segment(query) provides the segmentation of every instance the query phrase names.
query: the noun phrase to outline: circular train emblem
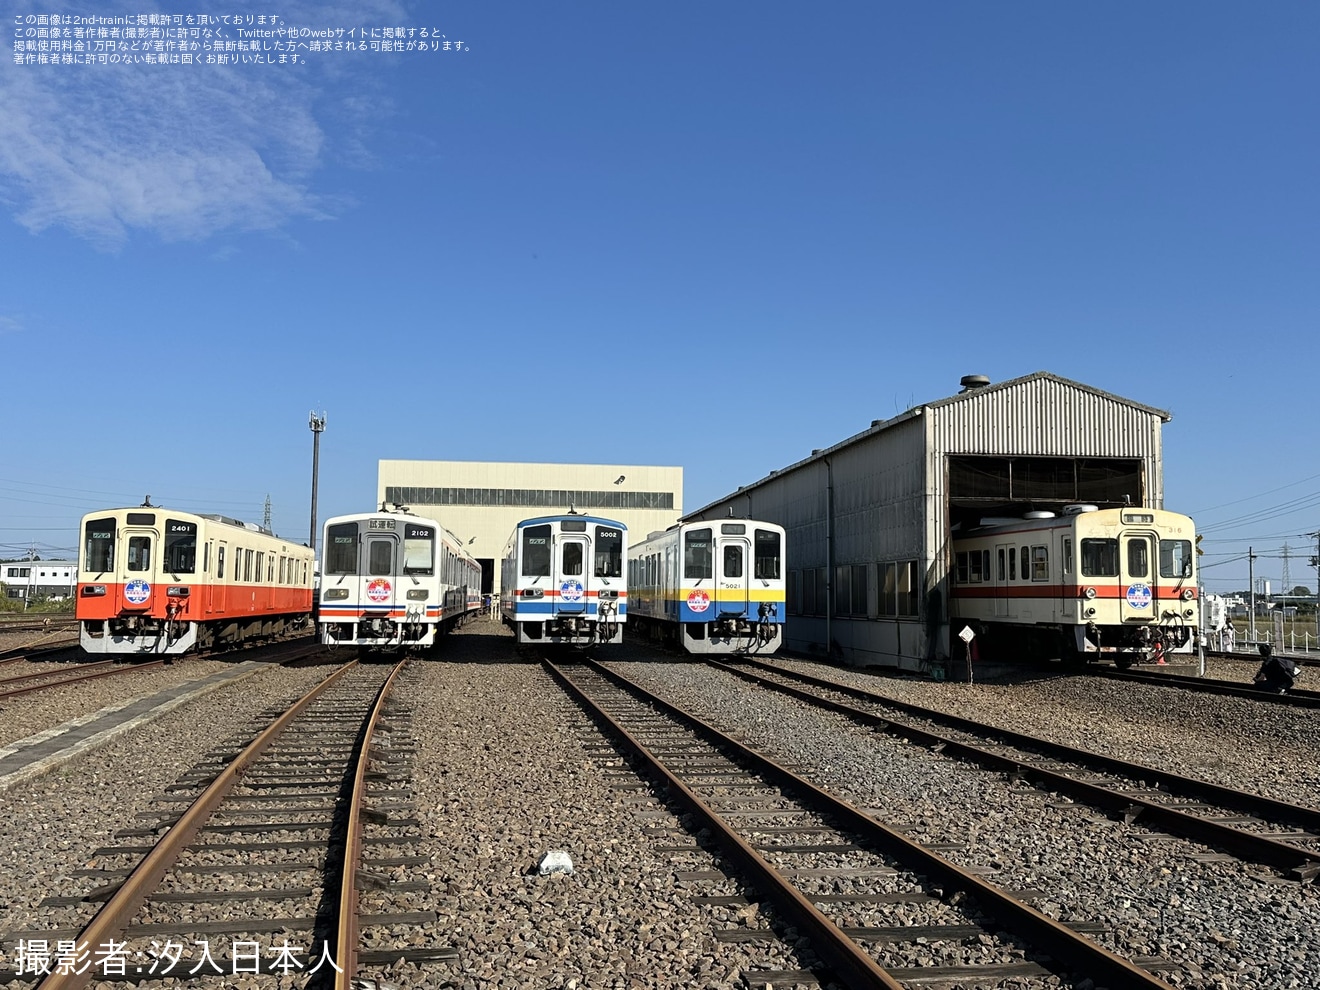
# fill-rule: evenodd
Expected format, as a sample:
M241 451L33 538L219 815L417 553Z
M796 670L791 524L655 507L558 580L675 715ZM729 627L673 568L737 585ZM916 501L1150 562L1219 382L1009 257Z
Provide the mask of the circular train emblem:
M391 586L389 581L379 578L371 581L367 586L366 593L368 598L374 602L381 602L386 600L390 596Z
M145 603L150 596L150 584L142 579L133 579L124 586L124 598L128 603L136 605Z
M710 597L705 591L695 590L688 594L687 603L690 610L697 613L701 613L707 610L710 604Z
M562 583L560 589L560 599L567 602L577 602L582 598L583 590L582 584L577 581L570 580Z
M1136 583L1128 587L1126 594L1126 599L1129 606L1135 609L1143 609L1150 606L1152 599L1152 592L1150 587L1143 583Z

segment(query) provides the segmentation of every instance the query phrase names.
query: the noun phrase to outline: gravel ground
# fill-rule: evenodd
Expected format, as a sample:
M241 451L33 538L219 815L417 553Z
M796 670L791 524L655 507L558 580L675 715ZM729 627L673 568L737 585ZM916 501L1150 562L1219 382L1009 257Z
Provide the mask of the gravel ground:
M1313 987L1320 984L1320 956L1309 948L1310 933L1320 924L1320 897L1314 888L1281 881L1262 870L1217 858L1206 848L1122 824L1054 795L1009 784L1004 779L854 726L842 718L760 690L710 668L690 663L618 664L619 669L673 701L804 769L803 774L906 831L916 842L965 844L944 854L960 864L979 867L999 886L1049 892L1038 908L1062 920L1101 922L1110 932L1100 940L1126 956L1159 955L1183 967L1164 978L1179 987ZM1060 725L1087 738L1105 734L1119 748L1109 725L1145 713L1145 722L1118 735L1149 753L1152 735L1151 720L1168 725L1173 698L1161 703L1080 677L1072 688L1020 685L1011 688L891 681L830 669L840 679L860 677L906 699L983 719L993 714L1027 732ZM1114 714L1123 693L1133 707L1132 713ZM1222 747L1225 761L1241 740ZM1111 693L1106 705L1094 692L1102 688Z
M890 698L956 714L1101 753L1292 802L1320 807L1320 711L1309 709L1079 675L1046 675L1009 684L971 684L891 677L811 662L782 660L795 669L855 685Z
M86 892L95 882L70 872L92 866L103 869L132 864L97 861L95 848L119 844L113 837L116 830L142 826L138 813L152 811L152 797L203 758L203 753L234 735L259 712L290 701L328 673L329 668L287 669L274 665L234 685L216 690L78 759L0 796L0 810L8 840L0 854L0 932L41 931L91 916L86 906L72 919L67 908L42 908L37 905L48 895ZM12 966L15 947L7 938L0 948L0 963Z
M396 986L483 988L506 987L725 987L738 985L744 969L804 968L804 962L780 943L747 946L714 941L716 929L767 926L755 909L698 906L694 897L739 893L731 880L678 880L675 871L714 870L714 861L683 832L679 822L643 791L624 788L636 780L566 696L536 664L508 662L512 640L493 623L478 622L445 643L442 655L455 661L426 664L416 672L412 728L424 755L416 763L416 800L430 866L408 872L409 879L427 878L433 889L417 901L438 912L439 922L425 936L459 950L457 963L394 967L384 978ZM549 850L567 850L575 864L572 875L536 876L538 860ZM675 852L657 852L664 845L687 847Z

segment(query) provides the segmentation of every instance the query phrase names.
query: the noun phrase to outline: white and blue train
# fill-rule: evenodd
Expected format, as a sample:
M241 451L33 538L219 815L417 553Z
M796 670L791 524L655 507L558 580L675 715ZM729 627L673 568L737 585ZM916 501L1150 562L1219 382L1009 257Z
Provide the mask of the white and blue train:
M629 584L632 591L632 629L695 654L772 654L782 645L785 616L785 531L781 525L761 521L728 519L717 522L687 522L650 536L629 550Z
M318 616L322 644L356 646L364 650L424 648L434 645L438 636L480 611L481 566L456 538L433 519L385 509L381 511L337 516L324 523Z
M518 645L557 645L596 646L620 642L628 610L628 589L624 567L627 556L627 527L619 521L572 513L526 519L515 527L502 564L500 605L503 621L513 629Z

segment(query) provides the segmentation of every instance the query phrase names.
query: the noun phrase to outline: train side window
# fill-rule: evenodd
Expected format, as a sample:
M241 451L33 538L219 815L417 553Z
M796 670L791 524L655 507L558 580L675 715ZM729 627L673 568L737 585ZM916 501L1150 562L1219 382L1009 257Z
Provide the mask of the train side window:
M1025 545L1021 547L1021 560L1022 580L1030 580L1029 570L1031 558L1030 553L1030 548Z
M1128 563L1128 574L1132 577L1147 577L1149 572L1149 544L1145 537L1131 538L1127 541Z
M1039 545L1031 547L1032 575L1032 581L1049 581L1048 547Z
M1082 577L1118 577L1118 539L1081 539L1080 544L1080 566Z
M327 545L324 550L326 557L323 573L328 576L333 575L351 575L357 571L358 524L354 521L330 526L327 532Z
M988 583L992 582L991 558L989 549L982 550L982 572L984 582Z
M713 575L712 529L707 528L699 530L690 530L684 536L684 578L689 579L709 579Z
M146 571L151 569L151 537L145 536L131 536L128 542L128 558L127 567L129 571Z
M368 541L368 574L372 576L384 576L393 574L393 541L388 539L374 539Z
M972 551L969 555L969 566L968 579L970 583L982 583L983 579L982 564L982 555L980 551Z
M225 548L222 544L217 550L217 554L216 575L217 579L223 579L225 575Z
M101 573L113 570L115 530L116 521L113 517L89 521L85 526L84 569L91 573Z
M756 529L755 534L755 547L754 574L755 578L765 580L778 580L781 575L781 544L779 532Z
M1014 582L1017 578L1017 547L1009 547L1008 554L1009 580Z
M1005 551L1002 547L997 549L997 557L996 562L997 566L996 573L996 581L1002 584L1005 580L1006 571L1005 566Z
M583 544L576 542L564 543L562 550L562 573L566 576L580 576L583 572Z
M254 551L247 548L244 552L244 580L249 582L253 580L253 573ZM258 572L257 578L261 577Z
M961 584L965 584L969 582L969 553L966 551L960 551L956 553L955 573L957 582Z
M202 569L203 573L209 573L210 567L211 548L212 544L211 544L210 540L203 545L203 562Z
M254 572L256 581L260 583L263 579L264 560L265 556L264 552L258 551L255 554L255 567Z
M525 577L548 577L550 573L551 555L551 526L546 524L524 528L522 539L522 560L521 575Z

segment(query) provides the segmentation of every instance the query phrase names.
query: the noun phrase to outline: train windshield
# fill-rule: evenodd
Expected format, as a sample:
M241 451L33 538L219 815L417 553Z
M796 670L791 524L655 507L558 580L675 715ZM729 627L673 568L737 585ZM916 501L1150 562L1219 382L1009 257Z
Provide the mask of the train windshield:
M434 551L435 531L433 527L409 523L404 526L403 561L403 574L408 575L432 575L434 571Z
M523 530L522 562L521 575L527 577L549 577L551 562L551 546L550 542L551 528L549 524L528 527Z
M372 576L387 576L393 574L394 542L390 539L373 539L368 541L368 574Z
M357 569L357 552L358 524L353 522L328 526L326 545L323 549L326 556L326 564L323 572L327 575L343 575L354 574Z
M707 528L698 530L689 530L685 536L684 549L684 579L710 579L713 574L712 530Z
M128 543L128 559L127 566L129 571L149 571L151 567L151 546L152 538L148 536L130 536Z
M1081 575L1087 577L1117 577L1119 573L1118 564L1118 541L1114 539L1082 539L1081 544Z
M756 529L755 534L755 548L754 575L756 579L777 580L781 576L780 537L779 532Z
M84 570L90 573L108 572L113 569L114 547L116 522L114 518L90 520L85 527Z
M1167 578L1186 578L1191 576L1193 571L1192 541L1184 540L1167 540L1161 539L1159 544L1160 576Z
M595 575L599 577L615 577L622 575L622 548L623 544L622 531L616 527L597 526L594 548L594 558Z
M194 574L198 527L196 523L167 518L165 542L165 569L174 574Z

